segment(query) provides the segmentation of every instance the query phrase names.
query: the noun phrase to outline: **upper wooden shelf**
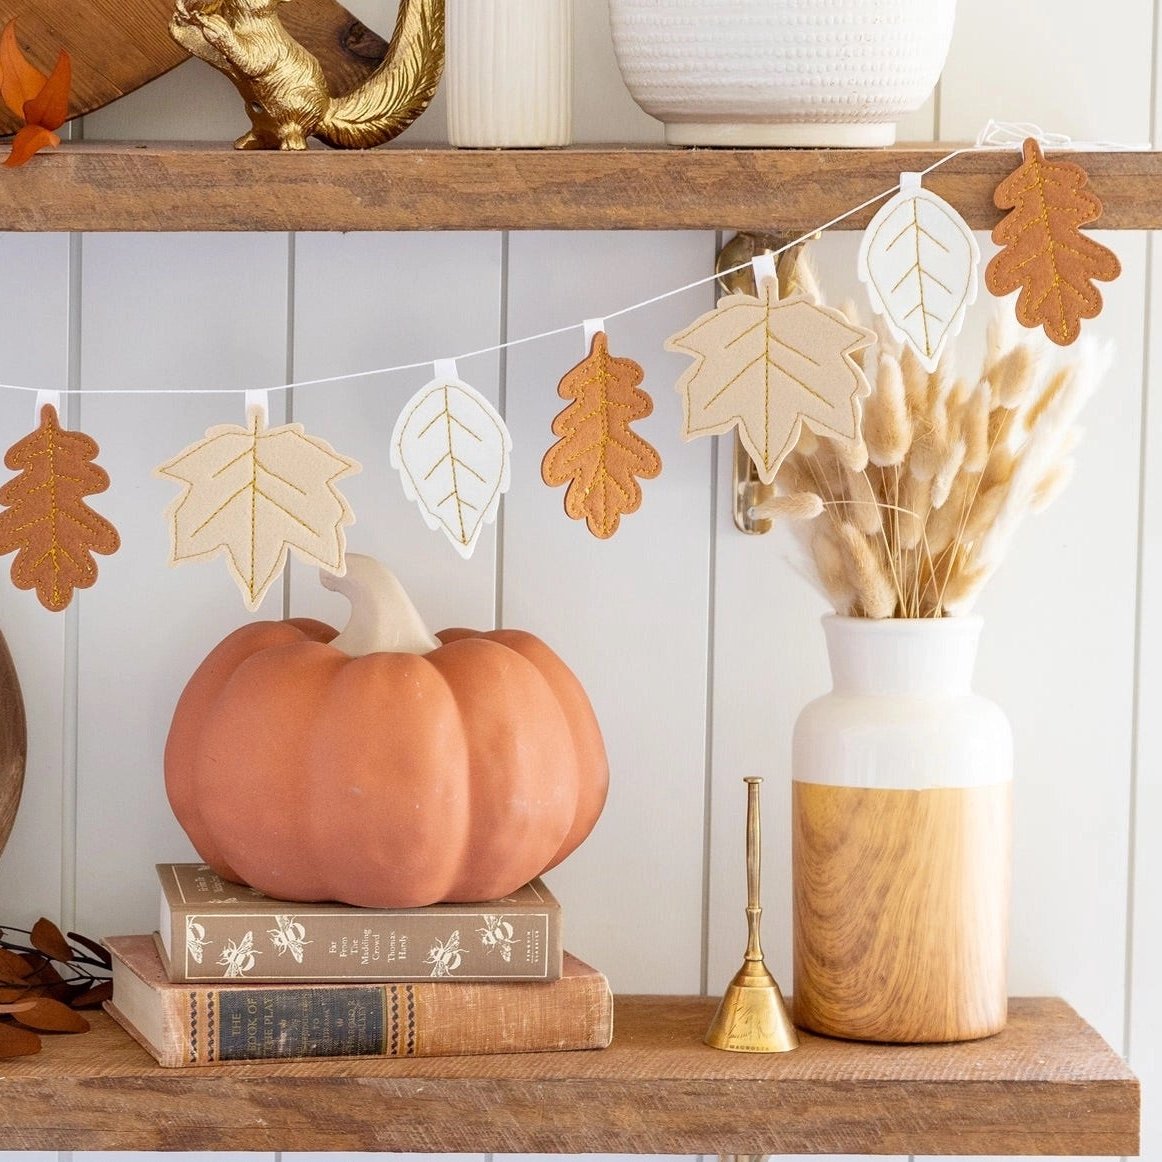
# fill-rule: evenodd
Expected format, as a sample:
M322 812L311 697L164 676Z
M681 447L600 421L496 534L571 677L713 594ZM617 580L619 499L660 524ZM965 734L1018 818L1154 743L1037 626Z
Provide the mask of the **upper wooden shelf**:
M612 145L550 150L469 150L387 147L368 151L236 152L226 144L68 143L0 176L0 231L285 231L569 229L725 229L802 233L895 185L901 171L924 169L957 146L941 144L880 149L684 149ZM1083 164L1105 206L1101 228L1150 229L1162 227L1162 152L1053 153ZM991 200L996 184L1019 163L1019 154L1008 150L957 156L925 180L932 189L954 203L973 228L990 229L1000 217ZM843 229L865 226L874 207L843 222Z
M7 1150L359 1151L737 1154L780 1153L1131 1155L1138 1153L1140 1087L1123 1062L1064 1002L1054 999L1014 999L1007 1030L988 1040L947 1046L874 1046L810 1037L789 1055L755 1055L716 1051L701 1044L716 1004L711 998L619 997L613 1045L604 1051L426 1059L356 1059L163 1069L103 1013L86 1035L50 1038L40 1056L0 1062L0 1141Z

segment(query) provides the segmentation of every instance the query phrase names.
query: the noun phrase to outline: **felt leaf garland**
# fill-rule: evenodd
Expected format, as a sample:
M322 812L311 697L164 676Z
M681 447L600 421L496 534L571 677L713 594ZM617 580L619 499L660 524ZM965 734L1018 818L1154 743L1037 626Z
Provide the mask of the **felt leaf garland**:
M919 174L903 174L899 192L876 213L862 238L857 261L858 278L865 283L872 308L884 317L893 335L913 349L926 371L934 371L946 342L960 331L967 307L976 300L980 251L969 225L948 202L921 186Z
M803 422L815 432L859 445L860 400L871 388L851 354L875 341L874 332L851 324L841 312L818 304L801 294L780 301L772 280L764 280L759 297L739 293L723 297L715 308L666 341L666 348L695 356L696 363L683 374L676 386L684 401L685 438L724 433L737 425L741 441L755 463L761 482L771 484L785 456L796 445Z
M0 554L17 552L11 568L12 581L19 589L36 589L40 602L51 611L62 611L69 605L74 589L92 587L99 575L93 553L112 554L121 546L117 530L84 502L83 497L105 491L109 485L109 475L93 462L99 451L97 443L85 434L61 429L55 407L46 404L41 408L39 428L13 445L5 455L5 465L20 474L0 488Z
M495 519L501 496L509 488L511 437L503 420L486 398L450 371L439 375L413 395L399 416L391 437L390 463L400 471L405 494L417 504L428 528L442 531L464 559L471 557L484 525Z
M335 452L325 441L307 435L300 423L267 428L262 407L249 408L246 427L229 423L208 429L205 437L156 469L158 475L184 484L181 493L165 512L171 527L171 565L223 554L250 610L256 610L274 580L281 574L291 548L302 559L340 576L345 572L345 526L355 520L336 482L361 470L358 463Z
M69 94L71 83L71 59L68 53L61 50L51 75L46 76L25 58L16 40L15 21L9 21L0 35L0 96L11 111L26 122L13 139L11 150L3 165L12 167L24 164L43 147L60 145L60 138L54 131L67 120Z
M643 497L636 477L655 478L663 467L657 451L630 428L631 422L649 416L653 410L652 398L639 388L645 373L635 361L609 355L606 333L599 331L593 335L589 356L563 376L557 391L562 398L575 401L554 418L551 431L560 438L547 452L542 463L542 477L549 486L568 484L564 502L567 515L576 520L585 519L591 534L606 539L616 533L621 515L636 512Z
M993 230L993 241L1004 248L989 261L984 279L991 293L1000 297L1021 288L1016 307L1017 319L1026 327L1042 326L1050 339L1061 346L1071 344L1080 334L1080 320L1099 315L1103 299L1093 280L1112 281L1122 272L1117 255L1080 231L1082 225L1096 220L1101 214L1101 201L1086 187L1088 175L1078 164L1046 161L1035 138L1024 141L1022 165L999 184L993 197L997 207L1011 210Z

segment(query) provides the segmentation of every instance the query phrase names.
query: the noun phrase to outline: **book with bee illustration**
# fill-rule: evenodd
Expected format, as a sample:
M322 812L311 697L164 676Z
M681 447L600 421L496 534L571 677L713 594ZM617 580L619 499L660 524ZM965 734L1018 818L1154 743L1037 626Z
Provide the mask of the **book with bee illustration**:
M411 1057L601 1049L612 1039L613 998L604 974L565 952L561 977L552 981L474 981L451 987L431 979L413 983L320 983L301 981L262 984L239 980L180 984L167 978L156 936L132 935L105 938L112 960L113 996L104 1007L163 1067L200 1066L275 1059L334 1058L364 1056Z
M247 886L226 881L204 864L157 864L161 888L160 938L169 979L179 982L237 979L258 982L306 980L319 982L498 981L545 981L559 978L562 970L561 905L539 878L504 899L475 904L439 904L407 909L365 909L337 903L297 903L275 900Z

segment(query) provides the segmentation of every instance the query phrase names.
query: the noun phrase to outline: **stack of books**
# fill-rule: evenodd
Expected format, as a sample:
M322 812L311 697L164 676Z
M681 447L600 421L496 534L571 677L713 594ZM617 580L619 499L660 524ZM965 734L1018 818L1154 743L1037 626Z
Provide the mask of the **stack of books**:
M605 1048L612 1038L612 996L605 976L561 948L561 906L539 878L503 900L388 910L363 909L339 904L285 902L224 879L201 864L160 864L160 929L151 935L115 936L104 940L113 958L113 999L105 1007L163 1066L187 1066L274 1059L371 1055L405 1057Z

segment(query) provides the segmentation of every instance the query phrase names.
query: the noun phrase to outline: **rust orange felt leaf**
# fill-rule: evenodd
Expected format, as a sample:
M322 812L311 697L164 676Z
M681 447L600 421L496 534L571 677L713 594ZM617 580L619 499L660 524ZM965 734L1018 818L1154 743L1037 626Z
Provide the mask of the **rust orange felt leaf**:
M765 280L758 297L740 293L723 297L715 308L666 341L666 348L695 356L696 363L683 374L676 386L684 401L685 438L724 433L737 426L741 440L764 483L771 484L783 460L797 442L803 423L817 433L858 446L860 442L861 398L870 392L869 384L851 354L875 341L875 333L851 323L841 312L821 305L801 294L780 301L771 280Z
M92 462L99 451L97 443L85 434L61 429L55 408L46 404L41 410L41 426L8 449L4 464L20 473L0 489L0 554L16 552L11 571L14 584L21 589L35 588L43 606L57 612L68 606L75 588L88 588L97 580L97 568L92 553L111 554L121 545L115 528L86 504L82 497L104 491L110 482L106 472Z
M594 334L589 355L565 375L557 388L560 397L574 401L553 420L552 432L560 438L547 452L542 463L542 477L549 486L569 485L565 495L565 512L575 520L585 519L591 534L603 539L614 535L622 516L638 510L643 496L636 477L655 478L663 466L656 450L629 428L632 422L652 414L653 401L639 386L645 374L634 360L610 356L605 332Z
M1102 212L1101 202L1086 186L1089 177L1081 166L1066 162L1046 162L1035 139L1027 139L1023 148L1023 164L999 184L993 197L997 207L1010 211L993 230L992 239L1003 248L986 267L985 280L990 292L999 296L1021 289L1015 309L1018 320L1028 328L1043 327L1047 336L1058 345L1069 345L1079 336L1081 319L1095 317L1102 308L1102 297L1093 280L1112 281L1122 272L1117 255L1080 231L1080 226L1096 220Z
M60 53L51 75L46 77L25 58L16 40L15 21L9 21L0 35L0 96L11 111L25 120L26 124L16 135L9 154L3 164L10 167L22 165L42 147L60 145L60 138L54 131L67 120L71 79L71 60L67 52Z
M13 1014L19 1024L39 1031L50 1032L86 1032L90 1027L89 1022L73 1009L57 1000L43 996L35 999L31 1008Z

